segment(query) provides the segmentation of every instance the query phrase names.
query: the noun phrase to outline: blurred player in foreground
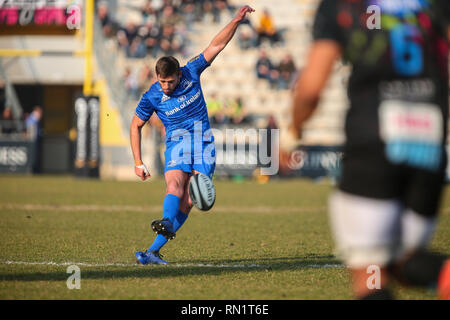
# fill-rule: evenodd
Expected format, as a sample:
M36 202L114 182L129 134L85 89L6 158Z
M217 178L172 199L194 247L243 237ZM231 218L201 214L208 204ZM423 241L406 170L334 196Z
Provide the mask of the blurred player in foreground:
M281 136L281 150L292 151L300 138L302 125L311 116L318 105L319 97L332 71L335 61L342 57L353 66L348 89L350 103L345 126L346 140L341 179L338 188L330 198L330 222L339 256L351 271L355 297L361 299L389 299L393 297L389 289L389 278L396 278L401 284L427 287L436 285L440 298L448 299L450 295L450 260L446 256L430 252L426 248L434 231L440 199L444 183L447 160L446 149L448 110L448 40L450 36L450 1L323 0L318 8L313 31L313 42L306 66L297 82L294 96L292 125ZM380 275L378 283L373 276L377 269ZM381 15L375 16L378 8Z
M217 34L206 49L199 55L188 62L186 66L180 68L179 63L174 57L163 57L158 60L156 66L157 81L141 98L132 121L130 131L131 146L135 163L135 172L143 181L150 178L150 173L141 160L141 129L155 111L166 129L165 171L166 195L163 202L163 219L153 221L151 225L153 230L157 233L156 239L146 252L137 252L136 257L141 264L167 264L167 261L162 260L159 251L169 240L174 238L177 231L184 223L192 207L188 189L190 177L194 174L200 172L212 178L215 168L215 155L214 138L211 133L206 104L201 90L200 75L213 61L218 54L223 50L234 35L241 21L250 13L254 11L250 6L243 6L229 24Z

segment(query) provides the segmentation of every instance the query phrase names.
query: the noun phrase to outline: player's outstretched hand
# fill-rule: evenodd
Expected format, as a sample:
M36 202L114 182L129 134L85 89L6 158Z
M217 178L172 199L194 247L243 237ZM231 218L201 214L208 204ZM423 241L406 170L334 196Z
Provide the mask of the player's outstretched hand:
M138 166L135 166L135 174L139 177L140 177L142 181L144 181L149 178L151 177L151 176L145 164L142 164Z
M280 129L279 142L280 149L288 153L291 153L299 147L300 145L301 132L300 132L289 127L290 128L286 128Z
M279 156L280 170L286 174L292 170L296 169L303 159L303 152L299 150L300 144L300 138L301 134L298 132L294 132L290 129L286 128L280 130L279 143Z
M241 7L236 15L235 20L236 18L237 22L241 22L246 16L247 13L251 13L255 11L254 9L247 5L246 5L242 7Z

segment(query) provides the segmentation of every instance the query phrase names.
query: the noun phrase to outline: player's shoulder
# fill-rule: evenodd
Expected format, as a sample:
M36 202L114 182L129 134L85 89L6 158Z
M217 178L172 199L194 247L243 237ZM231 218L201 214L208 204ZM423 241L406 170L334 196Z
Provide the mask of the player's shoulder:
M196 69L203 66L204 67L209 65L209 64L206 60L203 53L201 53L193 57L189 60L185 66L188 68Z
M187 81L190 82L195 80L195 75L194 71L190 68L189 69L188 63L180 68L182 76L181 75L180 83L183 84Z
M152 83L149 88L146 92L146 94L153 95L151 94L156 94L162 91L161 87L158 82L159 81L156 81Z
M143 98L144 98L152 103L152 104L157 105L163 95L163 92L161 87L157 81L151 85L147 91L143 94Z
M193 63L199 61L199 62L203 62L205 59L203 53L201 53L191 58L188 62L188 64Z
M146 94L148 98L157 98L162 96L163 94L163 92L161 87L158 82L159 81L155 81L146 92L145 94Z

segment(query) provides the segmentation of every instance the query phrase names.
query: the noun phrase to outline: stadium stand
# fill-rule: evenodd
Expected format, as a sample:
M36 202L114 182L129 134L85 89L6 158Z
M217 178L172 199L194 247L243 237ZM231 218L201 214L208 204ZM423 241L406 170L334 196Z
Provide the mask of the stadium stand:
M258 55L259 48L255 46L242 50L239 45L240 29L238 34L212 65L208 72L204 73L202 82L206 100L214 93L224 102L241 96L245 107L249 113L264 116L274 114L281 127L286 125L288 107L290 102L290 90L272 88L256 77L254 70ZM250 0L246 2L257 10L250 18L250 23L256 27L261 14L265 9L270 12L277 29L284 30L282 44L271 45L267 42L262 44L276 66L287 53L292 54L295 64L300 71L310 42L310 30L314 12L319 1L309 0L254 1ZM304 134L304 144L319 144L334 145L343 143L342 121L347 105L347 101L344 87L349 71L347 67L342 65L337 65L335 74L331 80L326 91L318 113L308 124ZM187 47L185 51L173 53L183 62L204 49L215 34L224 24L214 23L214 18L206 14L202 20L194 22L191 27L191 31L187 33ZM120 14L120 20L119 24L124 25L132 21L136 25L144 24L144 19L139 10L145 7L146 1L136 0L134 1L119 1L117 10ZM156 58L149 54L143 58L130 58L123 49L118 56L122 68L132 68L136 74L147 65L154 65ZM226 21L230 15L229 10L222 10L220 21ZM136 99L131 99L128 108L132 109L136 103ZM243 3L236 1L230 1L231 5L238 6Z
M100 116L101 176L120 179L133 178L131 151L129 147L129 124L140 95L155 81L153 69L157 58L163 54L172 53L183 64L203 50L234 13L235 8L245 3L235 0L224 1L158 0L116 0L112 1L96 1L96 17L94 25L94 66L93 71L94 85L93 92L100 97ZM291 99L290 87L271 86L265 81L256 77L255 67L260 48L264 48L275 66L289 53L297 69L300 73L310 41L310 31L318 0L250 0L245 2L256 9L246 25L241 25L235 37L202 77L202 85L207 102L214 95L226 106L240 98L243 109L251 121L228 121L231 126L266 128L268 117L272 117L280 128L284 128L289 118L288 111ZM44 151L43 172L70 172L71 148L67 136L74 142L73 95L82 88L84 73L84 61L82 56L56 55L4 58L0 68L7 74L6 87L11 83L20 90L21 84L26 93L19 96L29 96L29 90L37 90L43 98L45 135L43 145ZM343 117L348 104L344 86L350 69L338 63L316 114L308 123L304 132L303 143L309 145L340 145L343 141ZM0 36L0 48L51 50L57 52L83 50L84 29L73 31L73 36L54 34L8 34ZM255 40L242 45L242 37L254 37L252 27L257 28L260 16L264 10L268 11L282 40L272 44L264 40L260 47L255 46ZM146 125L142 136L149 141L143 144L143 159L154 168L159 161L155 155L158 151L155 134L160 128ZM168 51L155 50L151 47L161 44L153 32L158 25L161 33L164 24L175 23L175 29L167 30L167 34L175 33ZM64 153L68 156L58 158L59 164L51 154L55 152ZM177 18L162 7L172 4ZM26 101L29 111L36 104L32 101ZM225 113L232 118L229 107ZM159 9L161 14L154 14Z

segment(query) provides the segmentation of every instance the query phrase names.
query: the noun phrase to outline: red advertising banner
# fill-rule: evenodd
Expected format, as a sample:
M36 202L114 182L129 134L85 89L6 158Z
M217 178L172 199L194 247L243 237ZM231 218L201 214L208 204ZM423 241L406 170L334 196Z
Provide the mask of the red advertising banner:
M35 0L31 1L9 0L0 1L0 25L7 26L51 26L64 26L70 29L78 28L81 24L81 1L49 1Z

